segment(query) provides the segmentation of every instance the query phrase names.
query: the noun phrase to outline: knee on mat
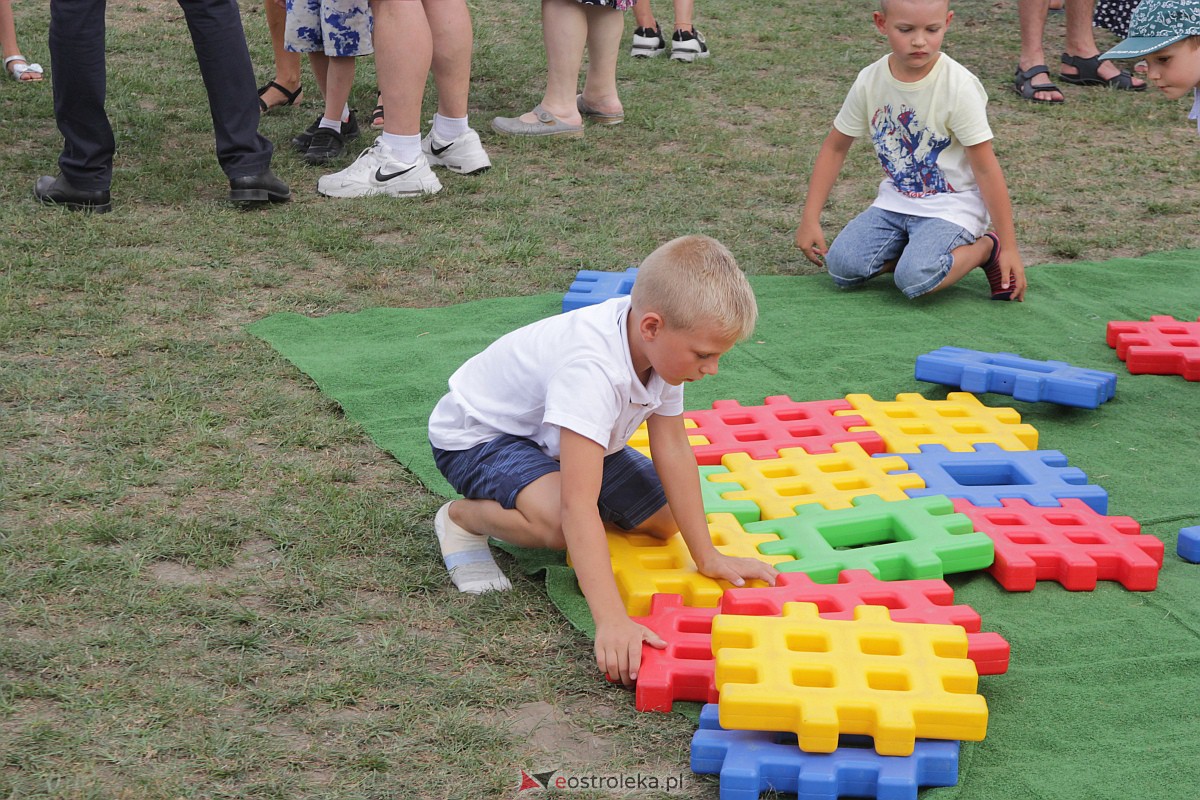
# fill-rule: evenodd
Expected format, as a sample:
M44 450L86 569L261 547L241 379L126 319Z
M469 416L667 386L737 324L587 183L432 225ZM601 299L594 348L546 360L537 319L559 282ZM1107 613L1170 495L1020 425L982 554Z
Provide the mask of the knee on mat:
M841 286L852 285L863 281L871 277L870 265L854 255L836 246L836 240L825 256L825 267L835 283Z

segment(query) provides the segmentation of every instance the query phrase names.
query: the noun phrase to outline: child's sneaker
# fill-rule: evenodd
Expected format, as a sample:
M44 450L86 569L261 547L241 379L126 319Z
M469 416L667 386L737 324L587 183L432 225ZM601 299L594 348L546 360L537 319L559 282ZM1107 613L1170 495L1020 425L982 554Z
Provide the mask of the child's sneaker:
M707 58L710 54L704 37L698 30L694 29L690 31L675 30L672 38L671 53L671 60L691 62L698 58Z
M319 178L317 192L323 196L344 198L386 195L395 197L433 194L441 190L442 186L432 171L424 154L420 154L414 163L408 164L397 161L385 144L377 140L373 146L364 150L352 164L344 170Z
M314 136L319 129L322 115L318 115L315 121L303 132L292 139L291 144L295 151L302 154L306 153ZM352 109L347 120L341 123L341 135L347 143L361 135L355 113Z
M637 27L634 32L630 56L640 58L657 57L666 51L666 43L659 27L651 28Z
M339 131L328 128L319 128L312 137L309 146L305 152L303 158L309 165L319 165L327 163L343 155L346 150L346 140Z
M466 175L480 174L490 168L492 162L483 147L476 131L468 128L466 132L447 143L437 139L432 131L421 141L421 148L431 166L444 167L454 172Z

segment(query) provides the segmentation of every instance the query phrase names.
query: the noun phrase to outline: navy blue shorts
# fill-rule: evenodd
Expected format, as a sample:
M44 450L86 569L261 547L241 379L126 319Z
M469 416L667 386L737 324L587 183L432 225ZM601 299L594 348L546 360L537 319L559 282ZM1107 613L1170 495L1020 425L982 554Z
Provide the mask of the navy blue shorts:
M532 440L508 435L502 436L466 450L450 451L432 447L436 465L454 489L466 498L494 500L507 509L515 508L517 495L526 487L542 476L560 470L559 462L543 453ZM598 506L602 520L612 523L625 530L634 529L667 504L661 483L650 459L629 447L604 458L602 482Z

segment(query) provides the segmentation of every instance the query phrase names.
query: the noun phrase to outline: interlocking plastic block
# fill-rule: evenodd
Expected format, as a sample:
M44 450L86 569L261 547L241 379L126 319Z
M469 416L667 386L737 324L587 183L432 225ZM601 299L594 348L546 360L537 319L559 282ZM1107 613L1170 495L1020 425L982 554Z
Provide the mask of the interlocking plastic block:
M931 496L888 503L877 497L855 498L853 508L832 510L813 505L797 508L797 516L752 523L746 527L747 532L775 535L779 541L765 540L758 549L768 556L788 555L796 559L775 565L782 572L803 572L819 583L834 584L842 570L865 569L881 580L941 579L945 574L982 569L992 564L994 548L990 537L974 531L969 517L955 513L951 500L943 496Z
M1031 591L1038 580L1054 580L1070 591L1093 591L1098 580L1116 580L1130 591L1150 591L1156 588L1165 548L1158 538L1140 533L1140 525L1130 517L1100 515L1080 500L1064 499L1061 507L1034 506L1022 500L1004 499L1001 508L977 507L964 500L955 500L955 509L969 517L977 529L989 535L994 541L996 557L989 571L1007 591Z
M1114 397L1117 377L1114 373L1075 367L1065 362L1030 360L1011 353L992 353L947 346L917 357L914 376L919 380L953 386L972 393L988 392L1009 395L1018 400L1029 402L1047 402L1076 407L1095 408Z
M1151 316L1150 321L1112 321L1108 323L1106 340L1109 346L1116 348L1118 358L1124 361L1131 374L1178 374L1190 381L1200 380L1200 318L1195 322L1177 321L1170 315Z
M731 513L742 525L760 520L762 511L759 505L750 499L728 499L721 494L727 488L725 483L714 482L710 476L718 474L728 474L729 470L722 466L699 466L700 482L703 504L706 513Z
M751 500L761 507L763 520L792 516L797 506L815 504L829 508L848 508L853 498L865 495L877 495L890 500L906 499L905 490L923 487L921 479L913 473L889 474L906 468L905 460L895 456L870 456L856 443L833 444L833 453L810 454L798 449L784 449L778 459L755 460L742 453L730 453L722 459L728 473L715 472L706 476L710 482L731 485L729 490L719 491L719 496L728 501Z
M796 793L800 800L833 800L844 797L872 797L878 800L916 800L920 786L954 786L958 779L959 741L917 740L911 757L882 756L874 752L869 738L857 736L842 736L834 753L807 753L797 747L795 735L789 733L725 730L720 726L718 705L708 704L701 709L698 731L693 736L691 751L691 769L698 774L719 774L721 800L755 800L765 791Z
M1177 545L1177 554L1182 558L1192 563L1200 563L1200 526L1184 527L1180 530Z
M718 612L718 607L696 608L685 606L680 595L658 594L652 598L649 615L632 619L654 631L668 644L664 650L643 645L641 665L636 683L635 704L638 711L670 711L675 700L714 703L718 700L714 678L715 664L711 647L711 622Z
M933 579L919 580L880 581L865 570L845 570L839 574L837 584L819 584L803 573L781 573L773 587L729 589L720 600L721 613L760 616L777 616L782 614L785 603L810 602L817 606L821 617L829 619L853 619L854 608L861 605L882 606L888 608L892 621L900 622L957 625L968 633L968 658L975 662L979 674L1002 674L1008 669L1011 646L996 632L981 632L981 617L971 606L954 604L953 590L945 581Z
M699 573L680 533L664 541L645 534L632 534L610 527L608 531L608 546L615 579L628 613L632 616L643 616L649 613L653 594L681 594L685 605L696 607L715 607L724 591L733 586L727 582L715 580ZM731 514L711 514L708 518L711 537L716 549L726 555L755 558L776 566L792 559L785 555L764 555L756 549L759 543L774 540L775 536L769 533L754 534L744 529Z
M978 678L975 666L967 657L966 631L957 626L892 622L885 607L858 606L854 620L821 619L814 604L789 603L782 617L757 617L720 614L713 620L712 643L716 664L720 724L728 729L796 732L800 748L808 752L834 752L841 734L872 735L876 752L885 755L907 756L913 754L917 738L979 741L985 736L988 712L984 698L976 693Z
M923 445L918 453L907 453L903 456L909 467L924 479L925 488L909 490L909 495L916 497L941 494L957 499L965 499L977 506L1000 506L1003 498L1023 499L1036 506L1059 506L1064 499L1079 498L1101 515L1107 514L1107 493L1102 487L1088 483L1088 477L1082 470L1068 466L1067 456L1055 450L1007 451L994 445L981 444L972 452L951 452L941 445Z
M1020 423L1020 414L1011 408L994 408L983 405L974 395L964 392L950 392L945 400L929 400L916 393L898 394L894 402L876 400L865 394L851 394L846 397L855 410L848 412L836 411L835 415L858 413L866 420L868 429L877 431L884 439L889 453L917 452L920 446L926 444L939 444L955 451L969 450L978 443L993 443L1007 450L1032 450L1037 448L1038 433L1032 426Z
M637 267L630 267L623 273L583 270L579 271L564 297L561 311L566 312L589 305L599 303L615 297L630 295L637 273Z
M1003 674L1008 668L1010 649L1008 642L995 632L981 632L981 617L969 606L953 604L953 589L941 580L880 581L861 569L841 572L837 584L818 584L802 573L781 573L774 587L726 589L717 608L686 607L680 595L655 594L648 615L633 619L657 633L668 645L662 650L645 645L636 686L635 705L639 711L671 711L674 701L717 702L711 635L712 620L717 613L751 616L781 616L786 603L801 602L815 603L822 618L853 620L855 607L862 605L885 606L895 622L956 625L967 631L967 657L975 662L978 674Z
M797 402L784 395L766 397L763 405L743 406L735 400L717 400L711 409L685 412L685 417L696 424L696 433L704 437L708 443L694 447L698 463L705 465L721 464L723 455L743 452L753 459L775 459L783 448L797 448L812 454L833 452L835 443L856 442L868 453L883 453L885 446L882 437L870 430L848 431L853 426L866 426L866 421L852 414L834 416L834 411L850 411L851 405L844 400Z

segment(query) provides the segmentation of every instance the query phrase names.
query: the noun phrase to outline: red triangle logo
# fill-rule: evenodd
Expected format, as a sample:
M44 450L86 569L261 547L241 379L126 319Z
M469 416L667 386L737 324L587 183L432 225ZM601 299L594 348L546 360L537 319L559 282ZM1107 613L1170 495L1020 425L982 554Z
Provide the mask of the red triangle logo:
M546 788L539 782L522 769L521 772L521 781L517 791L518 793L529 790L540 789Z

